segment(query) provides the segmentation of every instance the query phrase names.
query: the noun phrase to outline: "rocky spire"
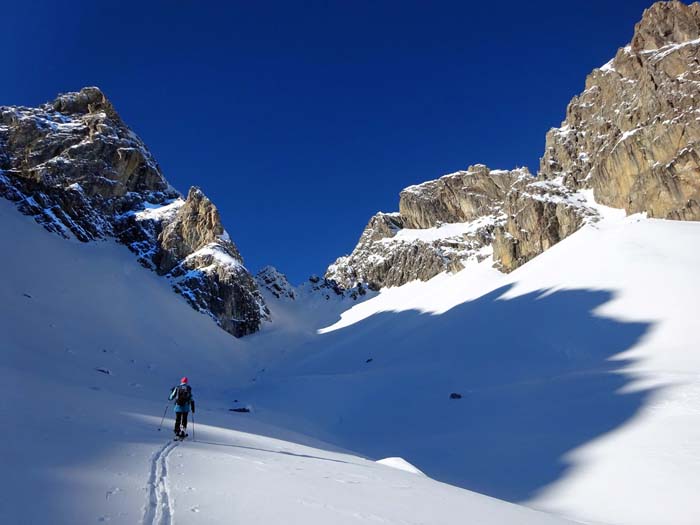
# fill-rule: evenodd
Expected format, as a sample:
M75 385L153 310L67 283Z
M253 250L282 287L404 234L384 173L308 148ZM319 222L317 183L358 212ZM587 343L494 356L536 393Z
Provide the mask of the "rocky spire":
M700 38L700 2L687 5L677 0L670 0L656 3L644 11L641 21L636 24L631 44L631 51L637 53L661 48L668 45L680 44Z

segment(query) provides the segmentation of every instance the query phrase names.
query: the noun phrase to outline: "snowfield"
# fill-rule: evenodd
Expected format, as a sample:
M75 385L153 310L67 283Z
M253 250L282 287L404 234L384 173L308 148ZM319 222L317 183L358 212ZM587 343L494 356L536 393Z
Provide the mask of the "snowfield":
M700 281L700 223L651 220L600 207L603 216L508 276L494 271L487 259L455 274L384 290L359 303L299 292L296 300L267 298L275 320L260 333L237 341L172 293L167 282L139 266L125 247L108 242L81 244L50 234L0 199L0 242L7 247L0 259L0 316L3 334L0 372L4 389L0 409L5 431L0 515L6 523L67 523L425 524L536 525L569 523L683 525L700 524L700 332L697 328ZM184 374L190 378L198 408L189 441L171 442L172 413L166 402L170 387ZM161 431L156 431L166 406L168 416ZM250 413L230 412L235 407L249 407Z
M0 315L3 337L0 370L4 392L0 402L0 417L5 429L0 508L3 523L22 524L145 523L348 524L371 523L462 523L466 516L475 524L519 523L531 525L564 524L565 520L448 485L406 470L407 462L377 463L311 437L255 420L254 415L229 412L234 403L229 394L233 386L248 384L252 375L251 343L236 340L174 295L164 280L139 266L125 247L109 242L83 244L58 238L17 212L10 203L0 200L0 241L8 247L1 260ZM180 443L171 441L172 408L161 432L157 431L170 388L185 373L190 377L197 405L194 430L190 424L190 440Z

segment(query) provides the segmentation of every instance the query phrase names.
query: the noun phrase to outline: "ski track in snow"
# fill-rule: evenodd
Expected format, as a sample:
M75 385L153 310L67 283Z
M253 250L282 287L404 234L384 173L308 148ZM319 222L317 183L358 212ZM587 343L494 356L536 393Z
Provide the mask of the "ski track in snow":
M167 463L168 457L172 450L179 445L179 441L173 441L167 443L154 454L151 460L151 468L147 487L148 489L148 500L144 510L143 525L170 525L173 521L174 513L167 483Z

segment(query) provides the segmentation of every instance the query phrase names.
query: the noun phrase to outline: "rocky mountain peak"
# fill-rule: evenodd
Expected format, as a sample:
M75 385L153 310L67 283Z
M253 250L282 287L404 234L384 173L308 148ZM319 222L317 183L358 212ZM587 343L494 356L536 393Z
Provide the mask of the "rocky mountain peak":
M88 196L105 204L115 204L114 199L121 199L131 192L167 192L169 187L158 165L144 144L122 121L99 89L85 88L79 92L60 95L54 102L35 108L0 106L0 167L22 181L24 185L37 185L48 188L66 187L75 184Z
M257 331L262 321L269 318L269 313L255 282L245 268L240 254L223 227L217 208L198 188L192 188L185 199L169 185L148 149L138 136L126 126L102 91L95 87L87 87L78 92L59 95L54 101L35 108L0 106L0 195L16 203L20 211L33 217L48 230L67 238L73 237L84 242L115 237L137 254L139 262L169 279L175 291L179 293L197 310L210 316L224 329L238 337Z
M354 251L329 266L326 276L346 288L363 282L374 288L400 285L413 279L428 279L441 272L460 270L468 259L481 259L492 254L496 267L504 271L512 271L596 218L597 214L588 204L591 189L597 203L667 219L700 220L700 3L688 5L675 1L657 3L647 9L636 27L632 43L618 51L613 59L587 76L584 91L570 102L561 126L548 132L537 178L525 170L492 170L482 164L404 189L400 194L399 214L376 214L369 222Z
M83 87L79 92L60 94L51 104L54 110L60 113L73 115L80 114L93 114L103 112L111 119L120 120L118 115L111 103L103 92L97 87Z
M687 5L673 1L657 3L646 11L636 30L633 44L619 50L614 58L588 76L585 90L571 101L561 126L548 132L539 174L545 179L561 178L570 189L591 188L598 202L633 213L644 212L653 217L686 220L700 220L700 99L698 92L700 80L700 4Z
M281 299L285 299L296 300L296 293L294 287L290 284L286 276L274 267L268 265L261 269L255 277L261 289L265 289L276 298Z
M689 6L677 0L656 2L644 11L641 21L636 24L631 46L633 52L638 52L658 49L671 44L679 44L700 38L700 3L696 2Z
M197 187L192 187L189 191L187 197L176 213L173 219L163 229L158 238L160 250L154 259L158 268L162 273L167 273L183 259L203 247L213 243L220 247L221 251L243 264L240 254L235 246L226 233L222 224L218 210L209 198Z

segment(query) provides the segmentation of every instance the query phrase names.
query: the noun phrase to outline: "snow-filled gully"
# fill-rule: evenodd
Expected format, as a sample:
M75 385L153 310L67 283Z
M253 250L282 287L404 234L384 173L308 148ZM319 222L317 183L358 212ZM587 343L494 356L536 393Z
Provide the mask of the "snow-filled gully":
M178 446L179 442L173 441L167 443L154 454L151 460L151 468L147 486L148 490L148 498L144 510L143 525L168 525L172 523L174 512L170 498L167 480L167 458L174 448Z

